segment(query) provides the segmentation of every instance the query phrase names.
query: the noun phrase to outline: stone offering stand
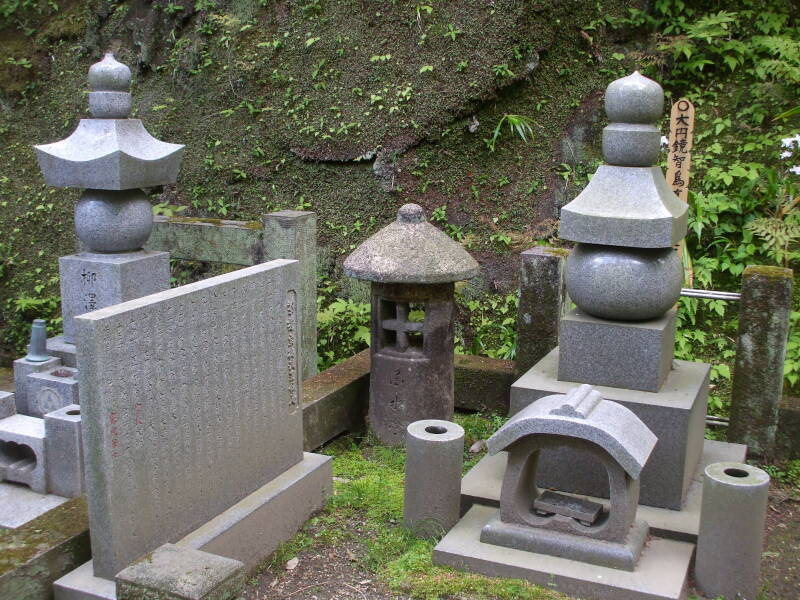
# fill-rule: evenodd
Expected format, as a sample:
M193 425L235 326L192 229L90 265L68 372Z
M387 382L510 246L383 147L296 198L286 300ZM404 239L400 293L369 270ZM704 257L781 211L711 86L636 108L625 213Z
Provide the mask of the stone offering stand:
M517 363L452 354L452 282L477 275L478 265L462 248L426 222L420 206L404 205L396 221L359 247L344 265L349 275L373 281L373 348L315 376L315 215L290 210L266 215L260 223L153 218L142 188L176 181L182 146L156 141L130 113L130 71L108 55L89 70L91 119L84 119L69 139L36 148L47 183L86 189L76 207L76 228L82 251L60 260L66 336L45 341L42 323L35 323L29 355L15 362L16 394L0 394L0 534L10 532L22 558L0 569L0 596L64 600L156 597L235 598L248 572L300 527L331 491L331 459L310 452L343 432L369 425L388 444L408 443L405 523L420 534L447 533L433 552L435 562L491 575L521 577L585 598L683 598L696 543L701 578L713 593L730 593L731 582L749 594L758 571L766 475L744 464L745 445L704 441L709 365L673 360L676 299L684 292L673 246L686 232L686 206L676 200L655 164L664 94L659 85L637 73L610 84L605 99L610 123L603 135L604 164L584 191L562 211L562 237L578 243L571 254L542 247L523 253ZM737 439L763 452L782 442L775 395L756 394L746 373L762 366L749 344L738 356L734 414L747 415L753 402L767 428L731 423ZM511 418L488 442L488 454L461 480L463 430L448 421L454 408L507 412ZM234 263L247 268L169 291L168 251L176 258ZM788 322L786 273L763 279L749 269L739 301L768 297ZM757 344L786 344L780 318L761 328L753 311L739 329ZM719 508L755 518L751 528L731 532ZM176 370L163 356L182 356L186 367ZM725 546L743 549L740 557L719 554Z

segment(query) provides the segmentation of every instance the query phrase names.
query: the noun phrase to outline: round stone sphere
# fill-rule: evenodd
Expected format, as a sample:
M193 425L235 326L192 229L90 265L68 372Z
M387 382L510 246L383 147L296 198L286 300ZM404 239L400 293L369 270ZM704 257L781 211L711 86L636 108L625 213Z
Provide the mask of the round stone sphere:
M674 248L630 248L589 244L577 244L567 260L566 271L566 288L571 300L584 312L603 319L626 321L643 321L659 317L672 307L679 298L683 280L683 270L680 258Z
M78 238L92 251L106 253L135 251L141 249L151 233L153 222L152 207L143 191L138 189L118 191L88 189L83 194L75 207L75 225Z
M663 88L656 82L642 75L637 71L630 75L616 80L607 87L605 95L605 109L610 122L625 123L654 124L663 116L664 98Z

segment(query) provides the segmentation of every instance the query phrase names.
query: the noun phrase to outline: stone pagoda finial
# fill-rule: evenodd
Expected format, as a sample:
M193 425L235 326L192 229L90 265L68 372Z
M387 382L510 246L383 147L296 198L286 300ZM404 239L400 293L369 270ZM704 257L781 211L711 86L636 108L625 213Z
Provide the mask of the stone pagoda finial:
M659 84L643 76L637 71L630 75L612 82L607 88L605 98L605 110L611 123L603 130L603 156L607 163L614 165L636 167L652 166L656 163L660 149L661 133L655 125L659 120L663 112L664 98L663 90Z
M110 118L117 119L128 118L131 112L132 98L130 93L131 73L129 67L117 61L111 53L107 53L102 60L90 67L88 79L91 91L89 95L89 107L93 118Z

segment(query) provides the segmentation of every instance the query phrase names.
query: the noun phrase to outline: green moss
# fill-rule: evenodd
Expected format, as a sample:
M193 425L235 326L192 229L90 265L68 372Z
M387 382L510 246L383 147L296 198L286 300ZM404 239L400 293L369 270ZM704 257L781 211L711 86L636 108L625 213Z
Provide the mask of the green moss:
M0 529L0 576L19 567L38 555L57 545L83 533L88 533L88 515L85 497L70 500L21 527L11 530Z
M745 270L742 277L757 276L771 280L793 280L793 270L791 269L773 266L755 265L749 265Z

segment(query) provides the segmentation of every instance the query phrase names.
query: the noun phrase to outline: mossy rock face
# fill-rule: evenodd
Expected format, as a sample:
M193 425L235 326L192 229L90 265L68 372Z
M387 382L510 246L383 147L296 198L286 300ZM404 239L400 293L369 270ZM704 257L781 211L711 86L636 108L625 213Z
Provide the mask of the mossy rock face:
M598 156L593 132L603 124L595 118L599 94L611 80L637 65L614 60L600 33L594 32L594 46L607 55L600 64L580 29L601 15L595 5L574 0L535 3L507 0L488 3L328 0L265 3L245 0L171 3L133 0L126 2L67 3L57 12L24 13L24 26L6 25L3 40L21 40L32 66L21 91L0 85L0 95L9 107L0 132L5 151L0 183L0 327L20 326L20 315L8 302L16 297L57 295L57 258L74 249L72 212L80 191L45 187L30 145L64 139L86 115L86 70L108 48L134 69L134 110L154 137L187 146L177 187L154 200L187 206L187 218L259 221L261 214L286 208L317 212L319 243L336 261L393 218L399 206L409 201L423 205L429 217L442 206L435 223L467 246L484 266L484 288L498 291L514 288L516 274L504 258L555 234L559 207L583 184L580 177L593 170ZM527 144L505 126L491 153L485 143L505 114L529 116L533 123ZM576 122L590 124L579 164L564 156L563 138L573 139ZM603 14L622 15L633 0L604 2ZM83 14L84 31L76 31L75 15ZM25 36L26 27L39 33Z

